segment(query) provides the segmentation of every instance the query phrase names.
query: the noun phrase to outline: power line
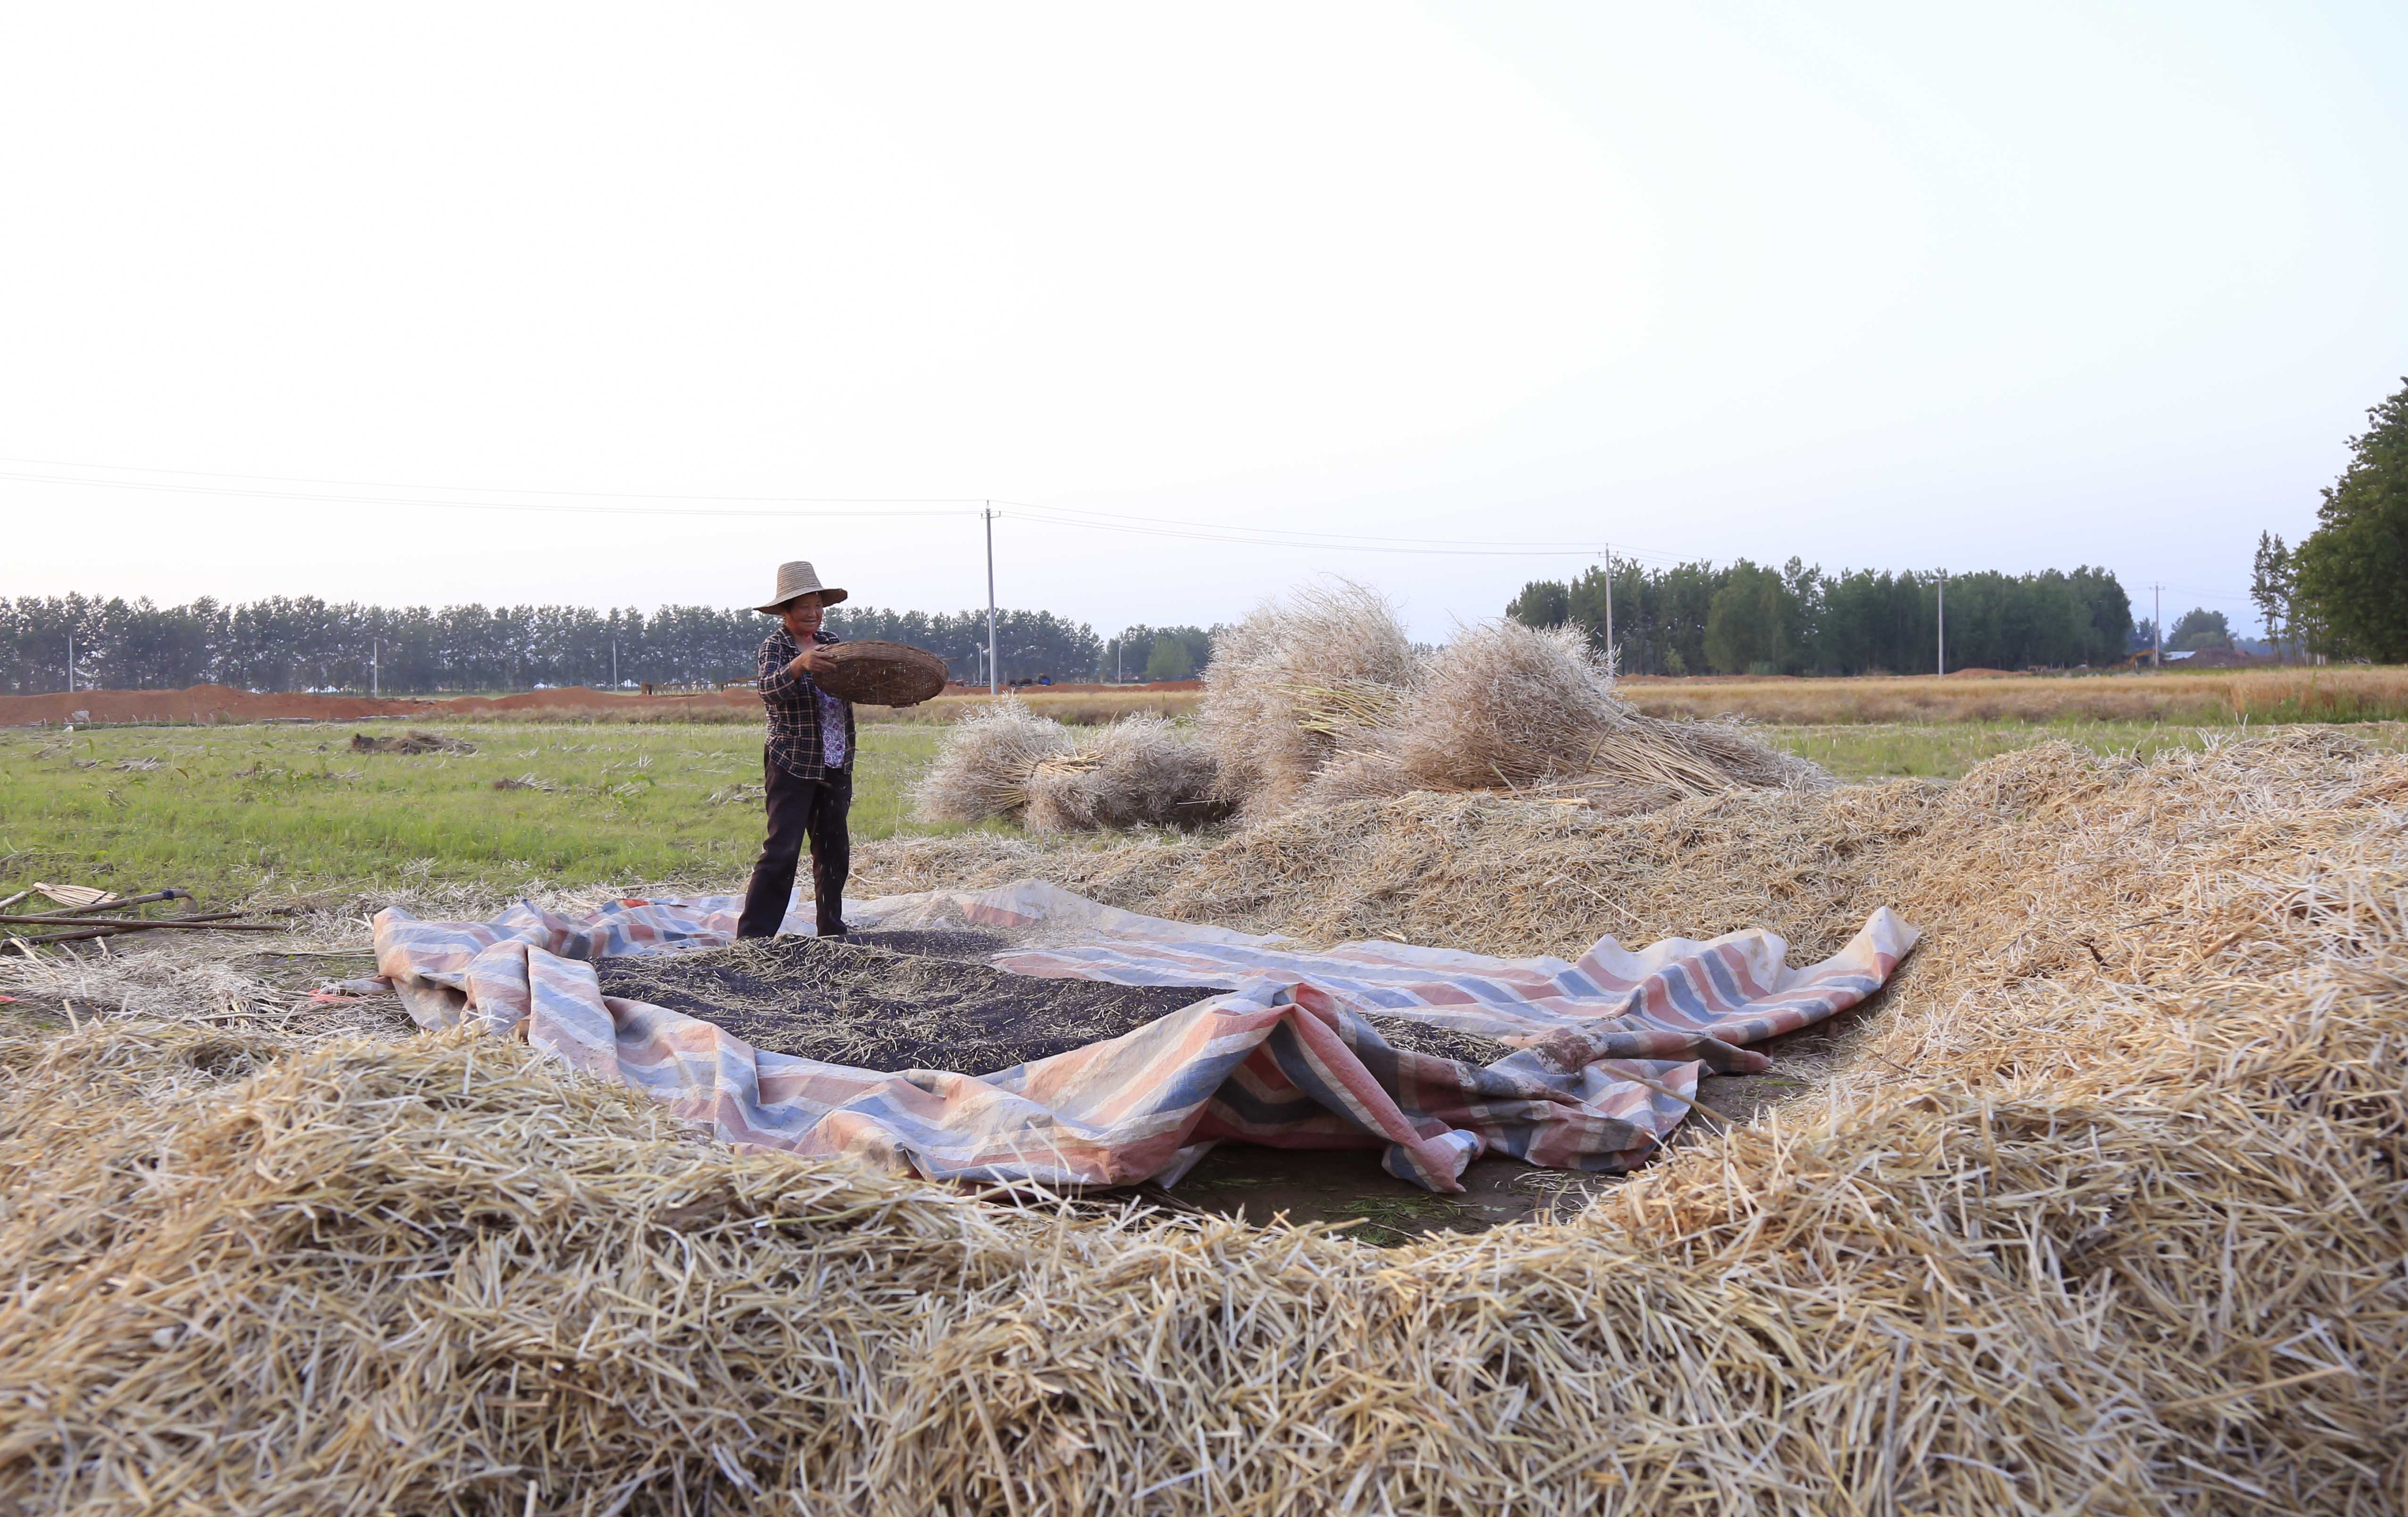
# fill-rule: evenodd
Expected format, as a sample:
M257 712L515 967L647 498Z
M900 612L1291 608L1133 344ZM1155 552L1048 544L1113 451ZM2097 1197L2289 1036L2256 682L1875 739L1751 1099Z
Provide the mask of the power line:
M1477 556L1526 557L1537 556L1594 557L1598 549L1593 544L1578 548L1539 549L1517 547L1426 547L1379 542L1310 542L1256 535L1244 529L1212 530L1056 519L1032 513L1023 519L1066 527L1184 540L1326 552L1358 552L1455 556Z
M988 508L996 504L1035 512L1074 526L1079 518L1106 518L1146 529L1169 528L1243 532L1249 536L1230 541L1290 539L1310 543L1369 543L1493 550L1559 550L1592 555L1598 551L1596 538L1525 540L1433 538L1268 527L1225 528L1224 525L995 498L912 498L815 497L575 490L368 482L334 478L183 470L0 455L0 463L123 473L164 474L188 479L264 481L272 484L332 485L345 489L387 492L374 497L331 496L310 492L284 493L122 480L0 471L0 480L347 503L382 503L469 506L479 509L542 509L509 501L446 502L409 498L413 491L486 496L535 496L574 499L688 501L763 505L942 505ZM1677 560L1675 556L1626 547L1625 556Z
M0 455L0 463L227 480L256 480L285 484L329 484L351 488L398 492L433 491L484 495L528 495L606 499L705 500L738 503L778 504L953 504L967 507L980 504L981 498L927 498L802 497L564 490L560 489L397 484L309 477L164 469L146 466L108 465ZM125 482L64 480L61 483L121 484ZM0 475L14 478L36 478L41 476Z
M1447 546L1575 550L1593 555L1598 550L1596 537L1525 541L1488 539L1421 538L1392 535L1268 527L1226 528L1226 525L1005 499L999 503L1054 516L1108 519L1160 527L1177 527L1211 530L1229 529L1307 540Z
M503 511L552 514L592 514L661 516L728 516L745 518L937 516L977 514L968 504L950 510L894 510L882 503L874 510L745 510L724 506L680 508L661 506L618 506L480 500L447 500L391 496L280 491L135 481L85 479L37 475L0 470L0 480L184 495L318 503L378 505L452 510Z
M768 519L890 518L980 514L986 507L976 498L811 498L627 495L614 498L598 492L533 491L509 492L576 498L576 503L431 498L420 496L261 489L253 486L83 477L0 470L0 481L260 500L538 513ZM1595 556L1597 541L1549 540L1563 546L1472 539L1415 539L1254 527L1225 527L1020 502L1008 502L1035 521L1068 527L1240 544L1329 551L1509 556ZM775 502L810 509L743 509L724 503L675 506L584 503L608 499ZM255 479L285 483L321 483L281 476L208 474L202 471L143 470L180 474L189 479ZM454 487L387 485L357 482L327 481L350 490L402 490Z

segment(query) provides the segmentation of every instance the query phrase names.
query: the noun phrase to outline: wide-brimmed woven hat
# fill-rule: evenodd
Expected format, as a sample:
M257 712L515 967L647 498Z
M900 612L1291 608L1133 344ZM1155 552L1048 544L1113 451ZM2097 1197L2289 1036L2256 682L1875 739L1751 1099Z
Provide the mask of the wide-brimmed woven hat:
M764 614L778 614L789 602L806 594L819 593L824 605L832 605L847 600L850 592L842 588L824 585L820 582L812 564L807 561L792 561L780 565L777 574L775 592L770 601L753 608Z

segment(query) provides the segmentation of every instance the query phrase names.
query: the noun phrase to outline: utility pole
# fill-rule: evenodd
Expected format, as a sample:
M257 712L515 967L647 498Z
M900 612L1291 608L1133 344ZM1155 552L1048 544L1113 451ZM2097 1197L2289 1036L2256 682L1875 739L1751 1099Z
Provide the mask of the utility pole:
M75 688L75 657L73 634L71 628L67 635L66 685L67 693L73 694Z
M614 690L619 686L619 645L615 639L611 645L611 684Z
M996 657L996 620L993 547L993 520L995 515L990 499L984 507L988 590L988 625L989 636L987 651L988 679L991 696L999 693L999 670Z
M1945 677L1945 664L1944 592L1947 571L1943 569L1939 571L1937 585L1938 635L1937 653L1937 672L1939 676Z
M1614 632L1612 599L1613 562L1610 543L1604 551L1605 585L1604 607L1605 614L1606 652L1609 668L1614 668Z
M372 638L372 654L371 666L372 686L372 698L380 698L380 639Z
M2161 670L2163 632L2162 613L2162 585L2153 584L2153 626L2152 664L2153 670Z

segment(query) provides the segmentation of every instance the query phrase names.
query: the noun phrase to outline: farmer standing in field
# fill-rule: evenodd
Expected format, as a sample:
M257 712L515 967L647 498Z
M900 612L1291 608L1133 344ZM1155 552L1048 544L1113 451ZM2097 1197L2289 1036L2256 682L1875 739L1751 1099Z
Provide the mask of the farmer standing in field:
M849 873L849 816L856 730L851 703L821 689L814 680L820 648L840 640L821 628L825 608L847 599L846 589L822 585L810 562L797 561L780 565L773 600L755 610L780 617L780 625L760 646L758 688L766 708L765 787L768 831L752 874L738 928L739 939L775 936L788 907L802 850L807 842L811 858L819 936L843 937L842 890Z

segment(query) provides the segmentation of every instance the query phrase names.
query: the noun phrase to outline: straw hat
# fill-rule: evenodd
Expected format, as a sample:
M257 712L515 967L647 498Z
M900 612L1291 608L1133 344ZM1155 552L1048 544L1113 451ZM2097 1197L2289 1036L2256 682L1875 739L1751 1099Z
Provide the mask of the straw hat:
M778 570L775 591L770 602L754 607L757 612L774 614L780 613L785 604L806 594L819 593L824 605L833 605L847 600L849 592L842 588L822 585L811 562L791 561L781 565Z

